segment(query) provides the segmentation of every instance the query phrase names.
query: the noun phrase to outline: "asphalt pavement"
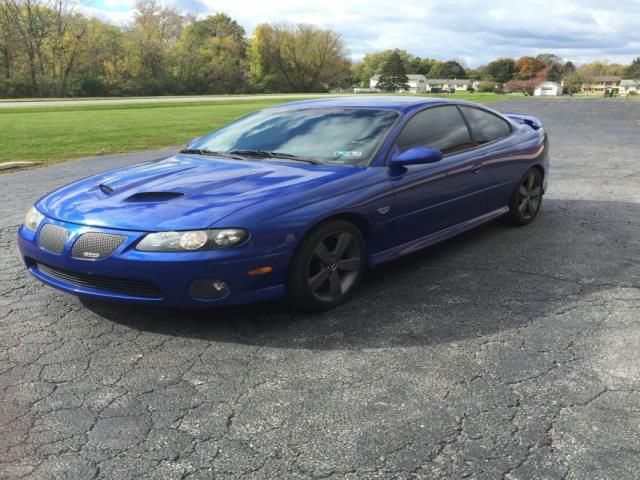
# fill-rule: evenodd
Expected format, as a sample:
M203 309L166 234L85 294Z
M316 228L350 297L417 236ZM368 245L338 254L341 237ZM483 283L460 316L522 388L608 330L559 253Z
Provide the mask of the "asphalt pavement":
M328 313L309 316L294 313L279 303L208 311L154 309L84 301L44 286L27 275L15 247L15 231L28 207L43 193L70 181L108 168L167 155L167 151L89 159L0 176L0 479L228 479L232 478L369 479L638 479L640 447L640 102L613 99L583 100L537 99L495 103L494 108L539 116L550 133L552 158L550 186L538 218L531 225L517 229L495 222L371 272L351 302Z

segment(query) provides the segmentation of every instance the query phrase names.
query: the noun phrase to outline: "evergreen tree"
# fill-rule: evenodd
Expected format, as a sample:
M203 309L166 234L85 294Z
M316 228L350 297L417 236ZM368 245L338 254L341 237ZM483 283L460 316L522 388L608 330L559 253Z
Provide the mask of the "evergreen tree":
M562 79L563 73L562 66L558 64L553 64L547 69L546 74L546 79L549 81L558 82Z
M389 57L382 67L377 87L378 88L385 92L393 92L399 90L407 90L410 88L408 84L408 79L403 61L398 52L394 51Z
M640 79L640 57L638 57L634 60L633 60L631 64L627 69L625 73L625 76L630 79Z
M574 64L570 61L567 61L562 68L562 74L563 78L567 76L570 76L576 72L576 68Z

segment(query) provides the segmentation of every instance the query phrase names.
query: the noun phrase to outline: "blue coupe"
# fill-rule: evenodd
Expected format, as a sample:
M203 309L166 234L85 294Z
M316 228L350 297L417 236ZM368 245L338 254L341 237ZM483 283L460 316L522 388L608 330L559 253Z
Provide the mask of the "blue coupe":
M499 113L484 106L461 101L419 97L381 97L362 96L294 102L259 111L189 143L180 153L168 158L118 169L75 182L41 198L27 215L18 233L20 250L29 271L42 282L73 294L120 301L177 306L220 306L287 297L296 308L319 312L341 304L354 292L366 269L411 253L500 216L519 226L530 223L537 215L547 183L549 160L548 138L540 122L532 116Z

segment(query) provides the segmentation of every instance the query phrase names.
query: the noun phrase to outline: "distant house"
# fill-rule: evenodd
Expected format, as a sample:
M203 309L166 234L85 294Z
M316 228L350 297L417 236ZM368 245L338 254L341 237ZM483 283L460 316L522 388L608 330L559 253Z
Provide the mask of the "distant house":
M556 82L546 81L541 83L535 88L534 92L534 96L559 96L563 94L563 86Z
M409 90L398 90L399 93L403 92L416 93L426 93L426 76L419 74L407 74L408 80ZM381 76L375 75L370 78L369 89L377 89L377 85Z
M621 81L621 77L617 76L595 76L590 81L582 83L581 89L581 93L588 95L603 95L606 93L618 94Z
M354 87L353 89L353 93L358 94L379 93L381 93L381 90L377 88L370 88Z
M622 96L626 96L630 94L640 94L640 79L625 79L621 80L619 88L619 94Z
M472 80L464 79L427 79L426 82L427 92L437 93L438 92L447 91L452 92L457 90L460 91L466 91L472 88L477 88L477 83Z

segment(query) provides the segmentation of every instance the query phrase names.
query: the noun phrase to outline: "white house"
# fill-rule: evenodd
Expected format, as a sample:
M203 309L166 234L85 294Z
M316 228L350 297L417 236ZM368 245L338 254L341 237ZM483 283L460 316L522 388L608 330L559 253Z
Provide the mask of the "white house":
M630 94L640 94L640 79L624 79L620 81L619 94L622 96L626 96Z
M426 82L428 92L436 93L444 91L452 92L455 91L466 91L472 88L477 89L477 82L467 79L427 79Z
M534 96L558 96L562 95L563 91L563 86L556 82L546 81L541 83L535 88L534 92Z
M407 74L408 80L409 90L400 90L397 92L426 93L426 76L419 74ZM375 75L370 78L369 89L377 89L377 85L381 76Z

